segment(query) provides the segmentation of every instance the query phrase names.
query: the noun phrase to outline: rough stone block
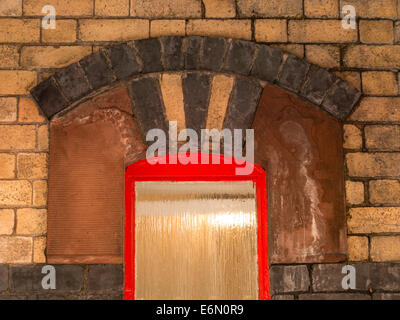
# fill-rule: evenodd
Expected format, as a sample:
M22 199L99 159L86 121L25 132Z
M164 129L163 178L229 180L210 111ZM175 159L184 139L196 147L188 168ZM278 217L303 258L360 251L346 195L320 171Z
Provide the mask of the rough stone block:
M332 86L325 98L322 104L323 108L328 112L338 118L342 120L346 119L349 114L352 110L355 104L357 103L361 96L361 93L347 82L339 80Z
M161 45L158 39L147 39L143 40L139 40L132 42L138 51L138 54L142 62L142 72L145 73L158 72L163 70L161 58Z
M163 37L160 39L163 49L163 59L165 70L181 70L183 67L183 58L182 47L183 37Z
M227 56L223 70L226 71L236 73L244 75L248 75L250 70L254 55L255 51L255 44L251 42L239 40L232 40L232 42L229 50Z
M280 73L278 82L284 87L290 90L297 92L299 91L305 78L310 66L310 64L301 59L293 55L289 55L284 64L282 69Z
M56 85L54 79L49 78L38 85L31 90L31 93L41 108L44 114L49 118L65 108L68 103L61 93L59 89Z
M132 48L125 44L117 46L113 46L105 50L110 59L114 73L118 80L124 79L138 73L140 69L137 59L134 53Z
M74 64L62 69L53 76L56 80L65 97L70 101L74 101L80 98L89 93L90 89L89 85L86 79L84 71L81 68L78 63L74 63Z
M99 51L87 57L86 57L79 62L85 72L90 84L93 89L96 89L102 86L104 86L112 82L114 78L114 76L110 68L107 63L106 59L101 51Z
M251 75L260 79L272 82L277 77L282 60L283 55L282 50L264 45L260 45L257 54L254 64L252 68Z
M93 265L89 266L88 287L89 290L99 290L118 289L122 289L124 284L124 280L123 265L109 265Z
M280 293L301 292L308 291L310 286L310 280L308 271L307 266L303 265L296 266L272 266L269 271L270 271L270 281L271 291L274 295L276 293Z
M326 69L317 68L312 70L303 88L302 93L307 99L316 104L320 105L328 90L332 85L337 78L331 73L325 70Z
M202 66L205 70L219 71L222 67L223 61L225 54L227 42L225 38L219 38L205 37L203 43Z

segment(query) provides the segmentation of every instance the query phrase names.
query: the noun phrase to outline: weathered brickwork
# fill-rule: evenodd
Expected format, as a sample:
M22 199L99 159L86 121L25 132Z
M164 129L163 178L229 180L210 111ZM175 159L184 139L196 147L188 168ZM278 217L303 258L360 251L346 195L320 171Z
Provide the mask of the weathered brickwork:
M12 295L15 299L48 298L47 293L26 290L18 291L8 287L8 264L45 263L46 233L45 218L47 207L48 116L55 114L96 87L109 85L137 74L150 72L194 70L222 71L249 76L276 83L319 105L326 111L343 121L343 145L345 154L346 198L348 222L348 261L366 264L369 274L383 262L399 262L400 228L400 99L399 92L400 40L400 0L149 0L2 0L0 4L0 284L0 299ZM326 288L319 282L325 271L318 266L302 265L274 271L287 280L275 294L275 299L392 299L400 289L392 287L393 278L372 282L377 284L372 293L363 289L350 293L334 287ZM60 293L58 297L95 298L95 292L121 298L121 291L96 291L90 284L90 267L84 266L82 280L73 290ZM156 38L164 36L195 36L182 44L185 54L176 58L175 43L139 43L139 39ZM213 36L251 41L252 45L236 56L228 55L231 42L221 41L204 43L202 37ZM57 29L41 29L42 7L51 3L57 11ZM357 30L341 28L342 7L348 4L355 6L357 17ZM30 92L38 83L55 74L54 78L39 86L33 94L34 99L47 98L42 107L46 114L39 109ZM98 59L87 65L82 59L99 50ZM101 79L87 77L86 73L102 67ZM337 79L344 79L364 95L359 103L357 91ZM57 71L74 63L67 76ZM127 41L127 46L107 49L106 47ZM218 83L206 82L208 92ZM227 100L226 93L212 96ZM329 75L315 67L329 69ZM199 51L207 59L200 59ZM170 54L163 57L160 52ZM149 55L155 48L155 55Z

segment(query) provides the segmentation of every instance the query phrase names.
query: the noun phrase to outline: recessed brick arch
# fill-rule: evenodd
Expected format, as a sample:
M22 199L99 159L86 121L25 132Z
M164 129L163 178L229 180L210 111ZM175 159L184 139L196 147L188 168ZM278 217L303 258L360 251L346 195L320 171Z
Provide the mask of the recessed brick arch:
M343 261L346 257L344 191L344 171L342 158L341 121L347 118L362 95L349 84L327 71L278 49L248 41L208 37L164 37L155 39L140 40L103 49L59 71L55 75L36 86L31 92L44 114L50 119L49 218L47 259L52 263L122 263L123 193L123 167L142 158L147 147L143 137L150 128L167 129L167 120L177 120L179 128L255 128L256 162L267 170L270 204L272 246L270 250L272 263L321 262ZM100 208L107 208L107 212L98 216ZM286 167L289 173L285 175L278 171ZM111 149L113 154L101 153L104 149ZM285 196L279 198L276 191Z

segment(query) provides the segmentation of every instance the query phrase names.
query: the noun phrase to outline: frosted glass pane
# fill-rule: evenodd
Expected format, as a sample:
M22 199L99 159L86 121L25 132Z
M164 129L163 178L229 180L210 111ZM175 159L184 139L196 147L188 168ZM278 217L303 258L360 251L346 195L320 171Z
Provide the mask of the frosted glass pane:
M242 181L238 182L135 182L135 262L136 269L135 299L258 299L257 231L256 193L252 182Z

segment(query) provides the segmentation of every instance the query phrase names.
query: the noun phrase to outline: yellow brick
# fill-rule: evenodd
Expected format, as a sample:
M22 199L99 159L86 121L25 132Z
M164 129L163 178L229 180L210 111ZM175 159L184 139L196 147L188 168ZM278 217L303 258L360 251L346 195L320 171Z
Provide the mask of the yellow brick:
M36 134L34 125L0 125L0 150L25 150L34 149L36 144Z
M74 20L56 20L56 29L42 29L42 42L49 43L70 43L76 41L76 34L77 22Z
M0 122L11 122L16 120L17 110L17 99L12 97L0 97Z
M304 0L304 8L305 16L307 17L318 18L322 17L323 18L337 18L339 13L338 10L338 1L336 0Z
M150 36L152 37L169 36L185 36L185 20L153 20L152 22L151 20L150 31Z
M397 180L374 180L369 182L369 186L370 198L370 202L376 204L400 204L400 182Z
M22 123L27 122L41 122L45 121L45 118L40 114L39 109L39 108L34 101L30 98L20 98L19 103L19 110L18 121Z
M17 214L16 235L42 235L46 233L47 229L47 211L44 209L36 209L29 208L25 209L17 209Z
M366 94L377 95L397 95L398 93L397 78L395 73L391 72L381 72L370 71L364 72L362 74L363 92Z
M36 85L36 72L19 70L0 70L0 95L15 94L29 94L29 90Z
M396 18L396 0L340 0L340 8L346 5L352 5L356 10L357 17L370 18Z
M12 180L8 181L4 180L4 181L0 180L0 205L5 206L14 206L31 205L32 199L32 187L30 181L18 180Z
M369 125L365 127L365 131L366 147L369 149L384 151L400 151L400 126L394 125Z
M306 48L306 59L310 62L320 66L324 68L332 68L340 66L340 51L339 47L332 45L307 45Z
M289 41L299 43L336 43L357 42L357 30L351 29L343 29L341 20L289 20Z
M46 249L46 237L42 237L44 236L40 237L35 237L33 241L33 262L36 263L45 263L46 261L45 251Z
M344 124L344 145L343 143L344 148L349 149L353 149L358 150L356 149L361 149L362 145L362 141L361 130L359 129L355 126L346 124L345 126Z
M95 15L98 16L129 16L129 1L131 0L95 0Z
M255 21L255 40L258 42L287 42L287 24L286 20L278 19L271 19L259 20L259 19Z
M390 67L397 68L400 63L400 45L388 45L384 46L366 45L356 45L348 48L344 53L343 61L345 66L349 67L360 68L385 68Z
M349 176L368 177L376 177L385 176L400 177L400 153L348 153L346 156L346 160L348 171Z
M177 127L178 132L186 128L185 121L185 115L183 98L182 81L180 74L164 74L160 76L160 85L164 103L165 107L166 117L168 121L177 121Z
M362 208L352 208L349 210L348 227L348 232L351 234L357 234L361 233L370 234L375 233L396 232L400 232L400 207L382 207L376 208L364 207Z
M21 153L23 154L18 154L17 159L17 169L18 173L17 174L18 178L47 178L47 153Z
M400 121L400 97L392 98L366 97L362 99L359 107L356 110L350 117L351 120L366 121Z
M33 42L40 42L40 19L0 19L0 42L7 43Z
M197 18L201 18L201 2L196 0L154 0L150 1L146 0L131 0L130 15L135 17L154 18Z
M36 206L45 206L47 203L47 181L45 180L38 180L33 182L33 205Z
M0 45L0 68L17 68L19 64L19 56L18 47L13 45Z
M214 129L222 130L223 124L230 95L231 94L234 82L234 78L223 75L215 75L213 78L212 83L208 113L207 118L206 129Z
M346 199L349 204L359 204L364 202L364 186L362 182L346 181Z
M360 74L359 72L345 71L343 72L335 72L336 75L340 78L347 81L348 82L360 91L361 91L361 79Z
M189 20L187 27L187 35L210 36L216 36L242 39L251 40L251 20L210 20L206 19L204 20Z
M203 1L205 8L205 17L208 18L234 18L236 15L236 10L235 1L233 0L203 0Z
M14 227L14 210L8 209L0 209L0 235L10 235L13 233Z
M393 22L389 20L361 20L359 24L360 32L360 41L363 43L393 43L394 39Z
M348 255L349 261L364 261L368 259L369 253L369 248L368 239L367 237L359 236L350 236L346 239L348 239Z
M396 21L398 22L395 22L395 28L394 33L395 43L400 43L400 21ZM400 18L400 13L399 16ZM400 9L400 6L399 7Z
M37 0L24 0L24 14L28 16L43 16L46 14L42 13L42 8L47 5L52 5L56 10L56 17L65 16L91 16L93 12L93 0Z
M400 243L400 236L382 236L378 237L371 237L371 260L378 262L389 262L400 261L400 249L399 251Z
M83 41L124 41L148 38L149 36L149 21L140 19L85 19L80 21L79 38Z
M13 154L0 153L0 178L3 179L7 179L14 178L15 176L15 155Z
M22 13L22 0L2 0L0 3L0 16L20 16Z
M33 241L31 237L4 236L3 236L0 236L0 263L28 264L32 262Z
M21 66L29 68L59 68L64 67L74 62L78 61L85 56L91 54L92 50L90 46L39 46L30 46L22 48L21 59Z
M49 136L48 131L49 131L47 123L46 125L43 125L38 128L38 149L41 150L48 150L49 146Z
M304 58L304 45L296 44L273 44L272 47L280 48L282 50L286 52L294 55L300 58Z
M298 17L302 16L303 10L302 4L302 0L267 0L269 1L261 0L238 0L237 3L239 15L242 17L254 17L252 16L261 17Z

